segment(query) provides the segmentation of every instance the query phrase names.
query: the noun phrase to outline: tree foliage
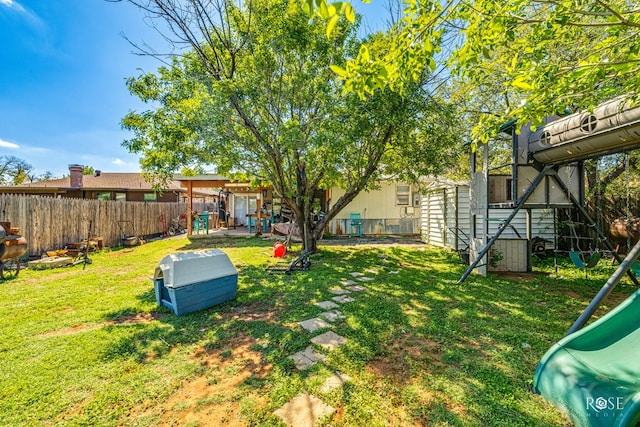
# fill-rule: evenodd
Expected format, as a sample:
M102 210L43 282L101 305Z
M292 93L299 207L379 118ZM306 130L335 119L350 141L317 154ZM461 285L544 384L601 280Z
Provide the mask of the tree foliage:
M0 156L0 184L5 185L18 185L30 181L30 174L32 173L33 167L25 161L14 156Z
M378 87L400 87L415 78L415 72L425 63L434 68L436 59L443 59L453 72L460 76L468 96L482 96L489 81L502 84L493 95L501 95L502 102L481 117L474 130L474 142L486 142L505 121L516 118L520 124L539 124L544 117L557 112L592 108L600 102L621 94L636 96L640 93L640 4L634 1L620 0L516 0L508 2L497 0L448 1L416 0L409 2L403 19L394 29L392 49L377 61L371 61L363 52L337 72L348 82L344 87L363 95ZM437 51L445 33L459 36L452 55L437 57Z
M226 1L145 1L129 0L144 9L147 19L165 22L164 34L177 44L184 43L188 49L156 72L141 75L128 81L129 91L150 104L150 110L129 113L123 120L124 127L134 132L134 138L124 143L131 151L142 154L141 163L144 171L167 177L169 173L187 167L193 169L215 164L218 173L239 173L272 187L294 213L304 236L305 249L313 251L328 222L360 192L369 189L382 177L395 177L409 181L440 170L450 162L457 143L453 111L438 100L427 96L424 86L429 76L428 70L422 68L419 78L396 91L378 89L364 99L352 91L345 94L340 81L330 67L343 67L346 60L362 54L361 44L355 37L357 27L342 19L335 21L327 38L327 24L320 22L309 24L307 15L286 1L262 0L237 5ZM313 197L317 189L343 186L345 193L318 222L313 221L312 210ZM368 40L381 56L389 44L381 34Z

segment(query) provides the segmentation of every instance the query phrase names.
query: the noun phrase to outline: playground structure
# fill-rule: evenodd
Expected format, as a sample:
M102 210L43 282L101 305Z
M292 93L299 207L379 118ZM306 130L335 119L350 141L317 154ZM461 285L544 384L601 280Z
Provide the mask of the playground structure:
M489 176L488 147L481 147L471 158L471 194L470 207L471 229L469 266L458 283L462 283L474 271L485 276L491 249L520 210L540 206L551 208L575 208L587 225L596 232L596 242L601 242L613 255L620 265L569 330L566 337L552 347L543 358L535 374L534 390L567 414L577 426L635 426L640 420L640 360L636 356L640 351L640 294L636 293L607 315L585 328L581 329L626 273L636 285L640 284L631 270L640 252L640 243L636 243L623 260L617 252L622 243L616 242L619 248L613 248L584 206L584 160L598 158L603 155L626 152L640 147L640 107L631 105L624 96L600 104L591 112L581 112L562 117L550 117L543 126L532 132L527 125L518 133L512 123L504 125L502 131L511 135L511 186L512 202L504 206L506 215L500 228L490 237L488 231L489 216L488 189ZM577 267L588 268L600 259L598 251L587 260L572 249L570 256ZM633 229L624 222L626 229L620 236L631 242Z
M624 97L618 97L595 108L593 112L580 112L562 118L555 116L547 118L545 125L532 132L528 125L517 132L513 122L504 125L502 131L511 136L511 172L509 192L512 196L510 203L502 204L506 216L500 219L502 226L489 238L489 221L496 219L488 216L490 206L488 194L489 174L489 146L480 147L471 157L470 207L471 227L470 252L471 264L458 283L463 282L473 270L485 276L489 251L520 210L538 207L554 208L575 208L589 227L597 231L596 241L602 241L608 250L613 252L618 262L622 261L596 224L584 207L584 160L618 152L623 152L640 147L640 107L631 107ZM634 276L630 275L635 284L640 285ZM527 235L529 242L535 236Z

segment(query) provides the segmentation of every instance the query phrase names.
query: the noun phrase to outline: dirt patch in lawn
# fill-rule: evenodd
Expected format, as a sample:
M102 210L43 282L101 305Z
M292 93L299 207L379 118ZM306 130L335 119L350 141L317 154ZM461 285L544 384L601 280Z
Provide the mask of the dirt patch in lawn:
M387 354L368 363L366 367L366 371L376 376L376 385L382 395L386 393L385 389L393 390L397 388L410 386L417 400L416 405L423 408L433 407L441 405L457 416L463 416L467 413L464 405L456 402L449 396L436 394L424 385L425 379L431 373L438 373L446 367L442 359L443 348L441 344L427 338L407 335L399 337L389 345ZM411 410L403 405L397 405L387 415L389 425L429 425L428 412L421 416L416 414L410 415Z
M379 377L384 377L398 385L402 385L411 382L412 378L412 366L418 365L436 370L443 365L440 359L441 355L441 348L440 344L426 338L422 338L413 336L402 336L392 342L388 349L388 353L383 357L372 360L366 367L367 371Z
M144 324L152 322L152 321L161 319L167 315L164 313L157 313L142 312L129 315L123 315L118 317L111 321L105 322L107 325L120 324Z
M144 312L134 314L121 316L113 320L95 324L78 324L65 328L51 331L43 333L37 336L43 337L66 336L96 330L106 326L134 324L149 323L165 316L165 313L150 313ZM62 312L72 312L73 308L65 308Z
M242 321L261 321L272 322L276 321L276 313L273 306L260 301L256 301L247 305L238 306L233 308L233 310L222 315L223 320L227 320L232 319ZM279 308L280 312L286 310L286 308Z
M100 324L94 324L90 325L82 324L77 324L70 327L52 331L50 331L37 335L39 337L43 337L66 336L91 331L99 329L104 325Z
M158 425L163 426L188 425L207 426L243 426L248 424L247 416L266 407L267 403L261 392L263 378L271 372L272 365L263 363L261 353L250 348L255 344L255 339L244 336L228 340L224 347L213 351L202 349L197 350L194 355L195 362L201 365L204 371L202 375L192 379L172 394L170 398L157 407L148 409L141 414L132 414L131 418L146 417L158 413Z

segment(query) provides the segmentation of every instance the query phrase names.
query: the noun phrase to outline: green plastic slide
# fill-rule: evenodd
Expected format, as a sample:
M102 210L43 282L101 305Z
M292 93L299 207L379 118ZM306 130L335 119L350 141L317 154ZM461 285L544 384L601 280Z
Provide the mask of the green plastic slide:
M612 311L586 327L567 336L554 345L545 355L538 366L534 376L534 392L538 393L566 414L576 426L591 426L614 427L640 425L640 291L637 291Z

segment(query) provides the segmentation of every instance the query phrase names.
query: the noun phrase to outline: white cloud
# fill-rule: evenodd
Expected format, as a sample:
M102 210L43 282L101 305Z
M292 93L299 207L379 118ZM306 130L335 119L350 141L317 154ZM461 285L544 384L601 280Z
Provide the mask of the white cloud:
M127 164L121 159L117 158L113 160L112 163L116 165L123 165Z
M17 2L13 0L0 0L0 5L6 6L10 8L14 9L20 12L26 12L26 10Z
M19 145L14 143L13 143L0 139L0 147L7 148L15 149L19 148ZM11 1L9 0L0 0L0 2Z

